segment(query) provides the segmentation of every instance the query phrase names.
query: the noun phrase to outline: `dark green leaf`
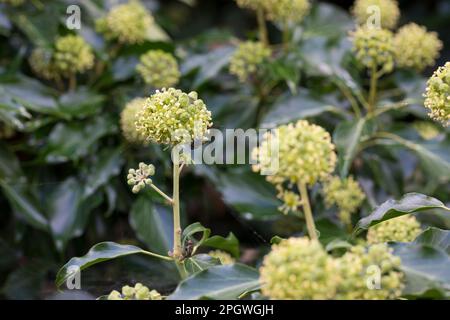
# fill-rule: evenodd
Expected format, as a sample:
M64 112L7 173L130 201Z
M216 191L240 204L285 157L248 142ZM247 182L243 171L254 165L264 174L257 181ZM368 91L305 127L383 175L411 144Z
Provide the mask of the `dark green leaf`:
M192 241L194 245L194 251L193 251L195 254L196 249L202 245L209 237L211 230L202 226L199 222L195 222L184 229L182 235L182 242L184 246L188 240ZM201 237L198 241L194 236L194 234L201 233Z
M450 254L450 230L444 230L432 227L430 227L424 231L415 239L414 243L421 244L438 248Z
M75 92L71 91L62 95L59 99L59 107L61 111L65 114L74 118L83 118L87 116L95 114L99 112L101 104L104 100L104 96L98 94L91 91L84 87L80 87Z
M219 249L224 250L230 253L235 257L237 258L240 256L239 243L238 239L235 236L231 231L228 236L226 238L219 236L216 235L209 238L204 241L202 245Z
M212 257L207 254L199 254L185 260L185 267L189 274L194 274L207 269L213 266L219 265L221 264L219 259L215 258Z

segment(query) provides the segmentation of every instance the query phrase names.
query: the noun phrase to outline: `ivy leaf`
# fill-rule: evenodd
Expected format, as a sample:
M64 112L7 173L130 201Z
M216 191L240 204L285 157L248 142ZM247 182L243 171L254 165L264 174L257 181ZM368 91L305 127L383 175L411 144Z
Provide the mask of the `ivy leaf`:
M228 236L226 238L216 235L209 238L204 241L202 245L219 249L227 251L237 258L240 256L239 243L239 241L231 231Z
M202 245L209 237L211 230L203 226L198 222L197 222L187 226L183 231L182 236L182 240L183 248L186 244L186 242L190 240L194 243L194 247L193 252L195 253L196 249ZM200 240L194 239L193 235L198 233L202 233Z
M368 216L361 219L356 225L354 233L358 233L364 229L367 229L381 222L407 214L409 214L425 210L438 208L450 211L442 202L434 198L418 193L407 193L399 200L394 200L392 199L385 202L379 206Z
M169 300L188 300L211 299L218 299L223 300L236 299L245 292L256 290L260 285L258 272L254 269L245 265L239 264L227 265L214 266L199 272L181 282L173 294L168 297Z
M450 230L444 230L437 228L433 227L429 227L429 228L422 232L414 241L413 243L426 245L438 248L450 254Z
M185 260L185 265L186 269L189 274L194 274L207 269L213 266L220 265L221 265L220 260L216 258L212 257L207 254L199 254Z

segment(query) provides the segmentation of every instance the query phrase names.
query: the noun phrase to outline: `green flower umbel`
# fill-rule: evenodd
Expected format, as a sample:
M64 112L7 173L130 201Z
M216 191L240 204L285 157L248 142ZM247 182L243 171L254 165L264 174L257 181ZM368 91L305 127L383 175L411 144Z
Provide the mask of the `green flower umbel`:
M32 51L29 59L29 63L31 68L36 75L42 78L47 80L51 80L59 78L59 74L57 69L53 60L53 53L47 49L41 48L37 48Z
M196 92L185 93L180 90L172 88L167 89L163 88L161 91L157 90L146 102L143 110L138 113L138 119L136 123L136 127L139 133L143 135L146 139L159 144L166 144L175 145L181 143L191 142L198 139L205 140L205 135L208 129L212 125L211 118L211 113L207 108L203 100L199 99Z
M241 82L245 82L256 73L261 66L271 55L271 50L261 42L246 41L240 44L233 55L230 61L230 73L238 77Z
M272 299L329 299L334 297L339 279L336 266L333 260L325 251L319 242L305 238L289 238L276 245L273 245L270 253L265 256L260 271L260 276L261 290L264 295Z
M253 158L258 160L258 164L253 166L254 171L260 171L271 167L273 158L271 143L278 142L279 167L277 172L273 175L268 175L267 180L277 185L283 184L285 182L296 184L300 182L308 185L312 185L319 180L324 180L333 172L336 164L336 158L335 147L331 140L330 134L321 127L310 123L305 120L299 120L298 123L279 126L275 133L267 133L259 147L253 150Z
M352 33L353 49L357 59L360 63L370 70L380 70L385 73L392 72L394 65L394 60L395 54L393 36L392 32L388 30L363 27L359 27Z
M267 18L272 21L283 24L297 23L301 22L304 18L310 11L310 4L308 0L263 0L262 2Z
M352 13L356 20L359 25L363 25L367 23L373 16L379 12L380 16L380 27L389 29L393 29L397 24L398 20L400 16L400 12L397 1L393 0L356 0L354 5L352 9Z
M440 122L445 126L450 126L450 62L447 62L444 66L440 67L436 70L432 76L428 81L425 96L425 101L424 103L425 107L429 109L429 116L433 119Z
M152 16L140 2L136 1L128 2L130 3L118 5L112 8L106 17L97 20L96 25L97 31L103 34L107 40L115 40L122 44L134 44L143 42L146 38L148 33L148 30L154 22L154 20Z
M209 252L208 251L208 255L214 258L215 258L219 259L222 265L232 264L236 262L234 258L231 255L224 251L220 250L214 250Z
M402 290L404 286L402 282L403 278L403 274L398 270L401 265L401 260L392 254L392 249L384 244L379 244L368 247L368 249L360 245L352 247L349 252L345 253L341 258L337 258L336 261L339 267L340 281L337 290L336 299L347 300L376 300L395 299L401 296Z
M342 222L347 225L351 224L351 216L360 206L365 199L365 195L358 183L351 176L344 179L334 176L325 182L323 186L323 190L327 207L335 205L339 208L339 217Z
M180 74L177 61L172 55L161 50L151 50L140 57L140 63L137 65L136 69L146 83L156 88L170 87L176 85L180 79Z
M149 290L149 288L145 286L140 283L138 283L133 287L127 285L123 287L121 293L115 290L111 292L108 296L107 300L162 300L162 295L155 290Z
M133 186L132 191L133 193L137 193L141 190L145 188L145 186L150 186L154 183L150 177L155 174L155 169L154 165L150 164L148 165L142 162L139 165L138 169L129 169L127 177L127 181L128 185Z
M382 243L390 241L405 242L410 242L414 240L421 232L420 224L414 216L410 215L405 215L403 216L384 221L370 228L367 234L367 239L368 243L372 244L377 243Z
M400 28L394 38L396 64L400 67L409 68L413 68L419 71L421 71L427 67L434 65L436 60L439 56L439 52L442 48L442 42L440 41L436 32L427 32L427 29L414 23L410 23Z
M142 98L135 98L127 104L121 113L120 118L120 124L123 135L128 142L137 144L145 142L145 138L136 130L137 115L139 111L143 110L144 104L145 106L146 99Z
M61 75L67 77L73 74L86 72L85 71L92 68L94 64L94 55L89 45L82 37L75 35L68 35L57 39L55 44L54 61L55 67Z

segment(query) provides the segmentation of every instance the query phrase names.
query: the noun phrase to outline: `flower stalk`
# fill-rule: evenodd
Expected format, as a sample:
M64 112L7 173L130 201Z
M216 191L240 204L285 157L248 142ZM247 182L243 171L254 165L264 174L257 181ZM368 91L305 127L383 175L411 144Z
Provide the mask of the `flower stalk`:
M304 214L306 222L308 232L310 239L317 240L317 234L315 225L311 208L309 200L307 188L305 183L300 182L299 184L298 182L298 187L300 192Z

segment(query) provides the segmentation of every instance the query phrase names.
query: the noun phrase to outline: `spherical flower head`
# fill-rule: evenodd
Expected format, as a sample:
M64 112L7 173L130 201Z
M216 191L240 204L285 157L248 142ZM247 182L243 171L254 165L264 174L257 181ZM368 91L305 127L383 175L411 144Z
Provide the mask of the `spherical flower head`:
M416 69L417 71L421 71L427 67L434 65L439 53L443 46L442 42L440 41L436 32L427 32L427 29L414 23L409 23L398 30L398 31L394 38L395 54L396 63L399 67Z
M121 294L121 293L116 290L114 290L108 295L107 300L124 300Z
M304 18L309 12L311 6L309 0L262 0L263 6L266 13L267 18L272 21L284 24L288 24L297 23L301 22Z
M413 124L414 129L418 132L421 137L426 140L431 140L439 136L440 132L439 130L434 124L427 121L415 121Z
M444 66L440 67L436 70L432 76L428 81L425 96L425 101L424 103L425 107L429 109L429 116L433 119L440 122L445 126L450 126L450 62L447 62Z
M174 145L192 142L196 140L205 141L205 135L212 124L211 119L211 113L207 108L205 104L198 96L196 92L185 93L180 90L172 88L167 89L163 88L161 91L159 90L147 100L142 111L138 113L138 118L136 125L137 130L147 139L156 143Z
M53 56L52 52L43 48L37 48L32 51L29 59L29 63L31 68L35 74L44 79L48 80L57 79L59 76L58 71L53 60Z
M126 140L131 143L136 144L141 144L145 142L145 139L136 129L137 114L143 109L146 99L144 98L136 98L131 101L127 103L120 116L120 122L122 133Z
M278 208L282 213L287 214L290 212L296 212L301 204L301 200L300 196L296 193L292 191L287 190L283 190L276 196L284 203Z
M400 16L400 12L399 7L397 1L393 0L356 0L353 7L351 11L359 25L363 25L367 23L374 15L379 13L380 17L380 27L388 29L392 29L396 26Z
M414 240L421 232L420 224L414 216L410 215L406 215L384 221L370 228L367 234L367 240L369 244L382 243L390 241L405 242L410 242Z
M352 49L355 54L358 61L363 65L370 70L381 70L386 73L391 72L394 67L394 60L395 54L393 36L391 31L384 29L380 29L363 27L359 27L352 33L353 49Z
M271 49L260 42L247 41L241 43L236 50L231 58L229 67L230 73L238 77L239 81L245 82L258 71L258 69L271 55Z
M262 8L262 5L265 0L235 0L238 6L242 8L254 10L259 10L257 9Z
M365 199L365 195L357 181L354 180L352 176L342 179L339 177L335 176L324 182L323 188L324 198L327 207L330 207L334 205L338 207L339 211L339 217L342 222L347 225L351 223L351 216L360 206Z
M376 300L395 299L401 296L403 288L403 274L397 270L401 267L401 262L400 258L392 254L392 249L385 244L376 244L367 249L361 245L355 246L341 257L336 259L339 268L340 280L337 290L336 299L341 300L353 300L357 299L370 300ZM377 278L377 274L380 278L379 283L371 283L370 279Z
M143 79L145 83L157 88L170 87L176 85L178 82L180 77L180 73L176 59L172 55L161 50L151 50L140 57L140 63L137 65L136 69Z
M255 171L270 170L274 156L272 144L278 143L278 171L272 175L268 175L266 179L276 185L282 184L285 182L292 184L303 183L308 185L312 185L318 181L326 179L334 170L336 163L335 145L331 142L331 137L329 133L321 127L310 123L305 120L299 120L298 123L279 126L275 132L267 132L259 146L253 150L253 157L258 163L252 167Z
M221 264L224 265L233 264L236 262L234 258L229 254L228 253L221 250L213 250L209 252L208 251L208 255L214 258L215 258L219 259Z
M141 190L146 186L151 186L153 182L150 177L155 174L155 169L154 165L150 164L148 165L142 162L139 165L138 169L129 169L127 177L127 181L128 185L132 186L132 192L137 193Z
M94 55L90 46L83 38L77 35L69 35L56 39L54 57L55 67L61 75L66 76L77 73L82 73L92 68L94 64Z
M148 30L154 22L154 20L152 16L140 2L136 1L132 1L128 3L115 6L109 12L106 17L97 20L96 25L97 31L103 34L107 40L115 40L122 44L131 44L142 43L147 37Z
M334 297L339 279L336 270L337 267L333 260L325 251L319 242L305 238L290 238L272 246L271 252L265 256L260 271L260 276L261 290L264 295L272 299L329 299Z

